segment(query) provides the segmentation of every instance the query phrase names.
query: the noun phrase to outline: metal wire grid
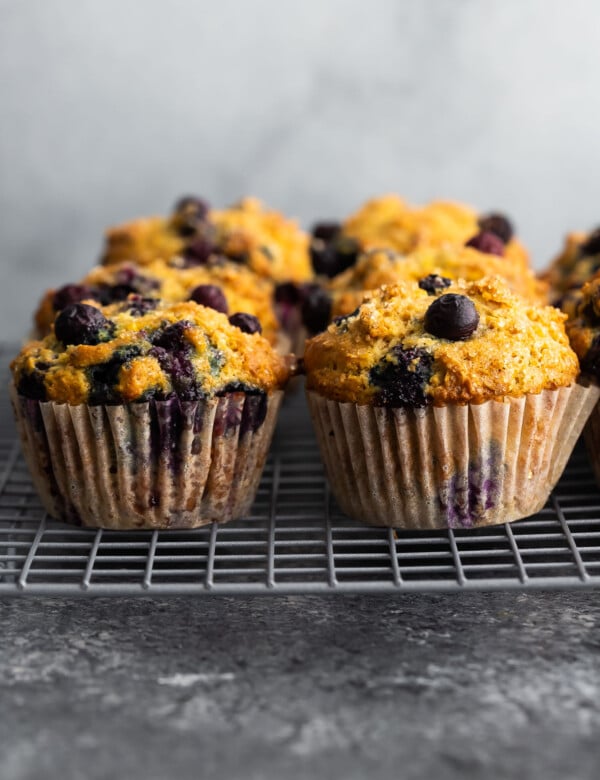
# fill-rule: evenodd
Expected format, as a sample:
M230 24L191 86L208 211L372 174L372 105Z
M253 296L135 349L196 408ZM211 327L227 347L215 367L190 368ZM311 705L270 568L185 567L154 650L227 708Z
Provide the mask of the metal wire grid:
M546 508L529 520L473 531L401 532L358 525L343 515L331 498L300 394L285 408L251 515L240 522L190 531L146 532L93 531L66 526L46 517L33 488L15 438L7 396L4 390L0 399L0 594L124 595L220 594L438 591L592 587L600 584L600 496L582 448L577 450ZM0 351L0 359L6 368L6 357Z

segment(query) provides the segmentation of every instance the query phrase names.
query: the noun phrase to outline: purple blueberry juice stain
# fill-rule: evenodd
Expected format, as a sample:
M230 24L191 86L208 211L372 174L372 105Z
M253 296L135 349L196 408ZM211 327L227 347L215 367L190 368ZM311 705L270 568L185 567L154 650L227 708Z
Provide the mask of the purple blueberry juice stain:
M495 508L500 497L502 480L500 479L504 466L502 458L502 449L497 442L491 441L485 458L475 458L469 461L467 472L457 473L442 483L438 496L441 508L446 517L448 528L470 528L482 524L486 517L486 513Z

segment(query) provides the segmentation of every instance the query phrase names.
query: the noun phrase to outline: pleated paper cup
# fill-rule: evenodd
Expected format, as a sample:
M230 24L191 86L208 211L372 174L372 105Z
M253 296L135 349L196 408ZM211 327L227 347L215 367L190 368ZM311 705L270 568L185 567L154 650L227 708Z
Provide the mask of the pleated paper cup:
M600 395L600 389L594 385L575 384L568 387L499 402L414 409L396 409L335 402L308 390L308 402L330 485L340 507L350 517L373 525L409 529L464 528L477 527L513 521L536 513L543 507L562 472L587 419Z
M29 400L19 395L13 385L11 395L24 455L45 510L54 518L79 525L112 529L143 529L194 528L215 521L222 523L247 515L254 499L268 452L283 391L275 391L263 396L241 393L195 402L174 400L109 406L70 405Z

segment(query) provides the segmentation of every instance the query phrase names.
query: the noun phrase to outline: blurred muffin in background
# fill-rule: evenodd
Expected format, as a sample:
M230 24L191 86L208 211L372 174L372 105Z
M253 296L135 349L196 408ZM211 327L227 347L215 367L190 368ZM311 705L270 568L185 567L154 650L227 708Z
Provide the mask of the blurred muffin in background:
M189 196L179 199L170 217L155 217L141 218L109 229L106 234L106 245L100 263L107 265L128 261L146 265L159 258L175 267L182 268L206 264L211 256L220 255L249 268L258 274L275 282L296 281L300 282L312 276L308 250L308 236L300 229L295 221L285 217L279 212L267 209L258 199L248 197L225 209L214 209L202 198Z

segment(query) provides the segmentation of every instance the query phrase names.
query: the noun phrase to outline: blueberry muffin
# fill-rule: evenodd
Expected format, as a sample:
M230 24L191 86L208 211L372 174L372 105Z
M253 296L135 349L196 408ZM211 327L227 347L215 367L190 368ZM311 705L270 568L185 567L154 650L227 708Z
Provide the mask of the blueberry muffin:
M426 289L410 282L384 287L349 316L337 318L325 332L307 342L304 360L309 405L333 492L342 508L351 516L369 523L407 528L472 527L510 521L533 514L542 507L562 470L600 391L577 381L579 365L566 337L563 314L554 308L533 305L514 295L498 277L473 282L458 282Z
M571 232L567 237L562 251L553 261L542 277L550 284L551 298L554 304L563 307L571 308L578 289L600 271L600 228L588 233L582 232Z
M579 359L583 374L592 378L596 383L600 383L600 272L580 288L571 292L570 299L570 317L567 323L567 332L572 346ZM592 413L584 431L587 450L599 485L600 483L600 409L597 405Z
M106 528L157 528L194 527L214 521L225 522L248 512L258 485L290 366L261 335L259 320L245 313L228 316L194 302L169 304L132 295L127 300L104 307L93 301L70 304L60 312L48 337L26 344L11 365L13 377L12 397L23 450L47 513L66 522Z
M311 245L311 257L316 274L331 278L351 267L364 250L386 248L402 254L407 254L422 248L436 248L450 246L471 246L485 254L503 257L505 265L524 271L528 269L528 257L524 247L515 239L513 225L506 216L496 213L479 215L471 208L462 204L450 202L434 202L422 207L412 206L396 195L390 194L370 200L342 223L328 222L318 223L313 230Z
M263 334L273 345L278 342L279 326L274 309L274 287L272 282L257 275L248 268L221 257L215 257L212 263L179 269L162 260L155 260L141 267L129 261L125 261L107 266L96 266L77 284L69 284L46 292L35 314L36 336L43 337L48 333L57 314L70 304L92 299L104 305L124 300L132 294L148 299L160 299L166 302L180 302L192 300L227 314L242 312L257 317L263 329Z
M293 220L288 219L278 212L266 209L258 199L246 198L228 208L220 210L210 208L205 200L195 197L186 197L179 200L170 217L143 218L109 229L106 235L106 244L101 263L107 265L129 261L145 266L158 258L180 268L207 264L215 256L224 256L251 269L256 273L275 282L295 281L300 282L312 276L308 251L308 238Z

